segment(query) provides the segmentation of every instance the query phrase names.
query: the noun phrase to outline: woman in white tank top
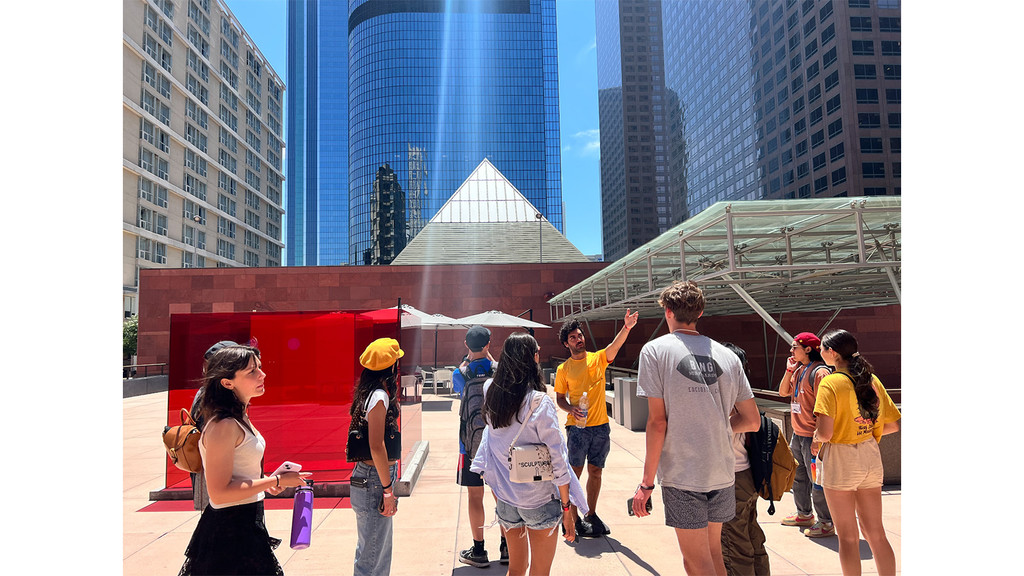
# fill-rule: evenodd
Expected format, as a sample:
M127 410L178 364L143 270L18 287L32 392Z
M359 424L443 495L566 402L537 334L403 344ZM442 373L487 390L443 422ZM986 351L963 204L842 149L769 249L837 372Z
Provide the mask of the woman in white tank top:
M309 473L288 472L272 477L263 477L262 464L265 442L262 436L248 419L247 410L250 400L264 394L266 374L262 371L258 349L247 346L229 346L219 350L210 358L204 378L204 390L200 408L205 422L200 441L200 448L210 503L203 512L185 553L186 559L178 576L208 574L284 574L273 550L281 541L269 536L264 521L263 493L278 494L286 488L302 486Z

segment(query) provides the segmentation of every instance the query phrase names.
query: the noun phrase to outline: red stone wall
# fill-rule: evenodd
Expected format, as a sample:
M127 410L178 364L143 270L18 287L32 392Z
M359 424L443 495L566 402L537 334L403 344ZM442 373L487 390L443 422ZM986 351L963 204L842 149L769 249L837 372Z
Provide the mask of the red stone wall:
M606 267L607 263L488 265L234 268L142 270L140 276L139 364L168 362L170 313L256 311L370 310L395 306L398 299L428 313L441 313L456 318L495 309L514 315L533 308L533 320L552 326L547 300ZM754 387L776 389L783 372L790 342L785 342L754 313L740 316L706 317L698 323L698 330L714 339L733 342L747 352ZM826 329L846 328L858 338L861 352L875 367L880 378L889 390L900 389L901 326L900 305L842 310ZM433 363L434 332L403 330L404 368ZM634 329L614 365L633 369L641 347L652 337L666 333L663 325L655 335L660 320L646 319ZM819 333L835 311L812 313L790 313L773 316L793 335L803 331ZM465 354L463 330L441 330L437 334L439 364L455 364ZM556 323L552 329L536 331L543 359L565 357L565 349L558 341ZM590 322L593 339L588 350L607 346L622 322ZM499 356L501 343L513 329L492 329L492 355Z

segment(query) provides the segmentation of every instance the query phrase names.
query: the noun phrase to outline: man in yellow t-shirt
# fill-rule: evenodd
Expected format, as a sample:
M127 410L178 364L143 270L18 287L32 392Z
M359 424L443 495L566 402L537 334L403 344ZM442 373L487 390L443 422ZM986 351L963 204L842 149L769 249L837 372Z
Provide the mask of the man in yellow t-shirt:
M559 335L561 343L568 349L571 357L557 367L554 387L558 406L568 413L566 421L569 463L578 477L582 474L584 463L588 464L587 497L590 513L583 519L579 518L576 507L571 507L577 535L594 537L609 534L610 530L596 514L597 503L601 487L602 473L610 447L610 429L605 397L606 382L605 369L613 361L632 328L638 322L638 312L631 313L627 308L623 326L606 349L595 352L587 352L585 338L578 319L572 318L563 323ZM579 406L580 398L586 392L588 407L586 412ZM585 419L585 426L581 428L576 425Z

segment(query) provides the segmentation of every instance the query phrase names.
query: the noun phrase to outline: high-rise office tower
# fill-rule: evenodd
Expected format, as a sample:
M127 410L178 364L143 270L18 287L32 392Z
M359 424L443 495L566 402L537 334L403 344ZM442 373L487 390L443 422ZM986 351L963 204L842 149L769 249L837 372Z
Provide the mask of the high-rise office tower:
M285 86L230 11L220 3L206 0L141 0L124 2L123 31L123 157L124 245L123 286L125 315L137 313L138 269L152 267L277 266L282 264L283 99Z
M311 2L289 4L289 139L288 264L361 264L373 241L372 195L377 169L387 162L406 194L409 235L417 233L484 158L488 158L549 221L562 231L555 11L554 0L454 0Z
M661 0L599 0L596 6L599 116L600 121L602 225L604 260L614 261L665 231L670 225L669 129L675 96L667 94L664 79L664 56L662 48Z
M784 1L757 0L752 3L748 26L752 45L753 95L757 142L758 196L764 198L803 198L827 196L899 195L901 191L901 13L899 0L870 0Z
M900 0L690 0L685 2L645 0L597 0L597 18L602 150L602 195L617 201L603 210L613 212L611 219L653 214L650 204L638 203L629 195L628 171L664 173L669 192L669 223L676 224L719 201L730 200L900 194ZM642 60L645 53L653 68L663 58L663 69L650 75L665 82L657 114L653 109L657 87L652 85L652 125L658 138L656 117L663 120L666 168L660 168L661 154L629 158L629 135L641 136L642 124L631 130L628 102L616 104L614 99L629 95L616 87L627 83L608 72ZM636 247L632 239L618 238L620 252L611 252L605 228L605 260L613 260ZM610 141L627 141L624 152L605 144ZM643 243L655 236L645 231L638 240ZM610 61L611 55L620 55L621 62ZM611 111L624 108L621 118Z

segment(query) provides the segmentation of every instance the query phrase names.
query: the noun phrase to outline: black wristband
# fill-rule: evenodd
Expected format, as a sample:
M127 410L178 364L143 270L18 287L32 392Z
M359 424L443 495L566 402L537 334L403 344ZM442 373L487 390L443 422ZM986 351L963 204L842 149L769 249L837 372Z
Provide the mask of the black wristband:
M393 483L393 480L392 482L385 486L382 486L382 490L387 490L387 489L392 487Z
M654 485L649 486L645 486L641 483L638 487L642 490L650 491L654 490L656 486Z

